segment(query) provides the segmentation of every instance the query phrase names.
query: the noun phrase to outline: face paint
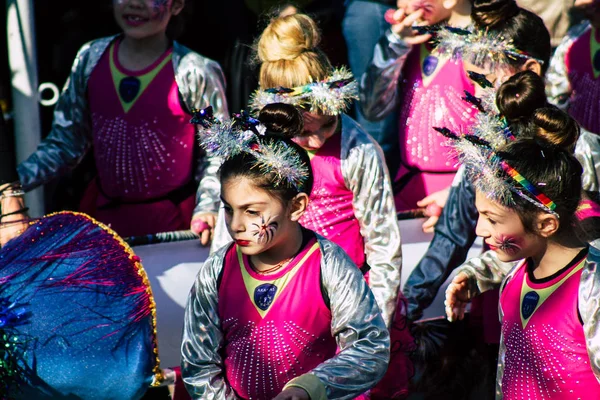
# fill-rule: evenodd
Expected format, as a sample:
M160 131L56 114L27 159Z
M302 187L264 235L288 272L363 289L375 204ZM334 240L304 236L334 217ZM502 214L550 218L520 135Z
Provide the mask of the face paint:
M153 0L152 3L152 9L153 11L152 18L158 20L162 20L166 14L168 10L168 5L170 1L171 0Z
M519 245L519 241L515 238L507 236L501 236L495 240L494 238L495 242L499 244L498 249L504 252L509 255L513 255L521 251L521 246Z
M257 243L260 245L264 245L270 243L274 237L278 227L278 223L273 220L278 216L270 216L265 220L265 216L261 214L261 224L251 223L255 228L252 232L253 236L257 238Z

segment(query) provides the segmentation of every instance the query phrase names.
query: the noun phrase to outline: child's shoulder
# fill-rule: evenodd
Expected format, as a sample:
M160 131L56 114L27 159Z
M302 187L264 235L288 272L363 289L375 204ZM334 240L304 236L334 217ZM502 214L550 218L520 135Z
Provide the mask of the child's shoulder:
M178 64L182 67L188 66L199 67L197 66L216 68L221 69L218 62L208 57L202 55L193 50L186 46L174 40L173 45L173 53L180 59Z
M342 134L342 143L347 145L351 148L363 145L379 147L378 143L376 141L359 123L349 116L345 114L341 114Z

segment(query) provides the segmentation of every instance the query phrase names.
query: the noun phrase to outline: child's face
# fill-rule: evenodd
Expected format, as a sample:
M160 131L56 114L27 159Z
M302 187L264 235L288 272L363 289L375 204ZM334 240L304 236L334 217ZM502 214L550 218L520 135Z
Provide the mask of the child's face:
M470 71L478 73L485 76L488 81L493 85L496 90L506 81L512 76L518 72L519 70L508 65L503 67L492 70L489 68L485 68L479 67L467 61L463 61L465 71ZM482 96L484 89L474 81L475 85L475 91L474 95L478 97Z
M328 139L334 135L336 131L338 123L338 117L334 116L322 115L313 113L303 112L304 128L303 134L295 137L292 140L303 148L308 151L315 151L322 147Z
M118 24L121 28L126 36L136 39L141 39L165 33L170 18L180 12L184 4L182 0L113 0L113 7L115 19Z
M290 230L294 228L296 223L290 219L290 211L278 200L269 195L266 191L256 187L247 177L234 177L222 183L222 200L224 204L225 220L229 233L245 255L254 255L262 253L285 241Z
M498 256L501 261L506 262L514 261L533 256L539 253L545 247L545 239L540 236L534 234L526 231L522 222L516 211L503 206L488 199L485 194L477 191L476 196L476 205L479 215L476 230L476 234L481 237Z
M443 21L447 19L451 16L452 10L444 7L444 0L410 0L408 8L408 14L423 9L423 14L422 19L427 25L431 25L436 24Z

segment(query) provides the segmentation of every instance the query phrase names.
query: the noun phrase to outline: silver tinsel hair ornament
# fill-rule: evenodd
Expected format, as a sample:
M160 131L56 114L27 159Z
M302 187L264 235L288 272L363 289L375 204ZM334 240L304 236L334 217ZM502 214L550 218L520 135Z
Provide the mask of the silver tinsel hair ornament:
M284 103L304 107L311 112L321 112L327 115L338 115L346 111L350 106L352 101L358 99L358 84L350 71L347 68L343 67L334 70L331 76L322 81L309 83L305 85L292 88L288 88L282 87L257 90L253 95L250 102L250 106L253 111L258 111L268 104L277 103Z
M532 59L543 65L544 61L531 56L516 47L512 40L508 40L502 36L487 30L481 30L475 31L447 26L436 31L433 41L436 47L436 51L440 54L446 55L455 59L461 59L482 68L488 68L493 70L506 65L515 60L522 59Z
M514 207L513 193L541 209L558 217L555 211L556 204L546 196L498 154L497 150L515 139L506 120L502 116L497 108L495 100L496 92L483 82L477 82L483 87L488 87L480 98L474 96L466 90L463 99L479 110L475 122L467 134L458 134L446 128L433 127L434 129L449 139L449 145L453 148L452 155L459 163L464 165L468 177L477 189L489 198L498 203L510 208Z
M231 119L222 121L213 117L212 107L201 110L193 110L193 116L190 122L196 125L200 146L208 153L220 158L224 161L242 153L251 154L256 160L256 167L264 174L274 173L276 185L290 185L300 192L309 174L309 168L302 160L295 149L282 140L263 141L259 139L266 134L266 127L256 119L250 116L248 112L244 111L234 114Z

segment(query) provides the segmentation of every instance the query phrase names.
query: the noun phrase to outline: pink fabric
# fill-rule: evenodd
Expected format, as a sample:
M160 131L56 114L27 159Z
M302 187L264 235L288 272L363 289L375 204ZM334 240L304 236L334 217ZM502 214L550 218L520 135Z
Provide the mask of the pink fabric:
M354 196L351 190L347 188L342 174L340 157L341 151L341 134L339 133L329 139L325 144L311 159L311 165L314 173L314 183L308 207L299 222L306 228L312 230L341 246L359 268L365 264L364 240L360 232L360 225L354 214L353 201Z
M576 216L579 221L582 221L586 219L596 217L600 217L600 204L590 200L582 200L578 209L576 212Z
M600 104L600 76L595 79L592 61L591 48L592 32L590 29L577 39L576 39L567 53L565 62L567 67L569 80L573 91L570 102L569 112L578 122L585 129L593 133L600 134L600 113L598 113L598 104ZM600 42L600 30L596 30L596 40Z
M285 384L290 380L311 370L319 364L335 355L337 345L330 331L332 316L321 295L320 270L321 255L319 250L315 251L291 279L288 284L270 306L264 318L260 315L249 296L241 272L242 267L256 280L263 281L267 284L289 272L316 241L312 239L291 264L279 273L267 277L255 273L248 265L248 259L244 257L245 265L239 265L235 244L226 254L224 270L219 292L219 313L225 338L224 364L227 381L241 398L270 400L280 393Z
M110 67L110 51L106 50L92 74L88 84L88 94L92 118L94 153L99 182L104 193L110 197L130 202L142 201L161 197L191 181L194 150L194 128L189 122L190 116L183 110L179 100L179 91L175 81L173 65L169 59L129 110L125 112L114 84ZM189 228L192 210L188 206L176 205L168 200L142 205L138 204L101 211L95 208L108 204L109 200L102 196L87 199L87 209L93 204L92 215L103 222L109 224L123 236L128 236ZM171 53L170 49L154 63L142 71L128 71L118 63L118 40L115 44L113 60L118 70L129 76L138 77L152 70ZM163 213L172 214L166 217L156 217ZM94 195L97 191L90 189L89 195ZM141 221L143 226L136 226Z
M523 263L512 279L508 282L500 298L501 308L504 314L502 325L503 340L506 347L505 367L502 385L504 399L596 399L600 399L600 386L591 369L582 325L578 316L578 294L581 270L575 273L559 286L532 315L526 327L522 328L521 317L521 290L524 279L532 289L539 290L549 287L563 279L578 263L546 283L533 283L526 272L526 264Z
M399 122L399 151L403 165L399 170L396 181L408 172L407 166L420 170L396 196L396 205L398 212L416 208L416 202L429 194L449 187L457 169L454 161L449 159L449 147L444 146L445 138L432 127L446 127L457 133L465 132L474 121L475 109L461 99L464 95L464 89L474 93L474 87L465 72L462 62L449 60L440 66L440 60L432 56L427 57L421 66L421 52L427 50L422 46L415 46L409 54L404 67L400 89L402 97ZM423 80L423 71L428 72L432 79L426 85Z

